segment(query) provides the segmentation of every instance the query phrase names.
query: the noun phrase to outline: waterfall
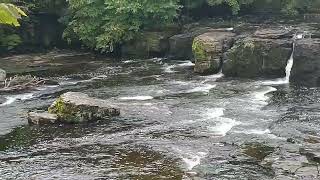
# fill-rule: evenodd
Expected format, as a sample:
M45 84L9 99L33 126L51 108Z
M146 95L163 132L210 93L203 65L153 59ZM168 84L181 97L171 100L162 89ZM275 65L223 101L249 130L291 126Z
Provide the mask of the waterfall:
M294 60L293 57L295 49L295 38L293 44L292 52L287 64L286 68L286 72L285 83L289 83L290 81L291 70L292 70Z
M262 84L267 85L287 84L291 83L290 82L290 78L292 69L293 68L294 60L295 46L297 38L298 39L303 39L305 37L306 33L307 32L305 32L297 34L297 32L293 37L293 43L292 52L290 58L288 59L286 69L285 68L286 77L273 80L269 81L266 81L262 82Z
M286 68L286 72L285 83L289 83L290 81L291 71L293 66L294 60L293 55L294 57L295 47L295 43L297 39L303 39L307 33L306 30L305 32L297 34L297 32L293 37L293 45L292 52L287 64Z

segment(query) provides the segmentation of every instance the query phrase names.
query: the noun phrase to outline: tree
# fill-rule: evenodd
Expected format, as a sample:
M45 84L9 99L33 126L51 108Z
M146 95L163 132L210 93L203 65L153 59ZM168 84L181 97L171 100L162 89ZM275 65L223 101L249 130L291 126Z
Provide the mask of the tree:
M8 3L0 3L0 24L6 24L16 26L20 26L18 19L19 19L23 16L27 16L24 11L23 11L18 7L12 4Z
M147 28L151 28L158 25L164 25L172 22L176 18L178 9L179 9L178 0L99 0L69 0L69 9L71 14L67 29L65 32L65 37L70 37L75 34L86 46L103 51L112 51L114 46L120 43L131 39L141 30Z

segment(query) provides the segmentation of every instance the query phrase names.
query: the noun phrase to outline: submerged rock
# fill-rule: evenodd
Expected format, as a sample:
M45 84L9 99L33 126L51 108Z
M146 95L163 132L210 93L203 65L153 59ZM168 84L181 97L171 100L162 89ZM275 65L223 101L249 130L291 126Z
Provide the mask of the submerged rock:
M58 116L56 114L52 114L47 112L29 112L28 115L28 120L29 124L37 125L48 124L53 124L57 122L58 120Z
M289 58L292 52L292 43L291 39L269 39L249 37L239 40L226 54L226 60L223 66L223 72L226 76L241 77L247 78L266 77L285 77L285 69Z
M76 92L69 92L60 96L49 108L49 113L56 114L61 122L74 123L79 123L86 122L95 121L108 118L112 116L116 116L120 115L120 111L118 107L112 106L108 101L104 100L97 99L89 97L87 94Z
M6 71L0 68L0 82L3 81L5 81L6 77Z
M205 33L195 38L193 42L192 49L195 60L195 72L202 74L209 74L218 73L222 65L223 53L225 52L232 46L234 39L235 34L230 32L213 31L211 32Z

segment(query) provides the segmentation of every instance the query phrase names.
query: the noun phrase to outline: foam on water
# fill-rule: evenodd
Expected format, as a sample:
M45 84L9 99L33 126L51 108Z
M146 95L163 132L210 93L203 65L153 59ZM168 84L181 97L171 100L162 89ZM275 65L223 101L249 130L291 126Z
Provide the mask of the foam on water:
M208 154L204 152L198 152L197 154L193 155L188 155L193 157L186 157L182 158L182 159L186 165L187 170L189 171L193 169L193 168L201 163L201 159L205 157Z
M206 84L198 87L192 88L194 89L187 90L187 93L201 92L205 93L209 93L211 89L215 88L216 86L217 85Z
M164 64L164 68L163 66L164 72L169 73L173 73L178 72L173 70L176 66L177 65L172 65Z
M215 108L213 109L206 110L208 111L205 113L205 116L208 118L213 118L220 117L224 115L224 110L226 109L222 108Z
M232 27L228 28L225 29L228 31L233 31L235 29Z
M255 134L260 135L269 134L272 132L268 129L264 130L255 129L251 129L253 130L244 131L243 133L248 134Z
M270 98L269 97L265 95L271 92L277 91L277 89L273 87L269 86L268 87L267 85L266 90L260 91L259 92L255 92L253 93L254 99L261 101L266 101Z
M121 97L118 99L123 100L140 100L138 101L150 100L154 98L151 96L133 96L131 97Z
M208 121L212 121L215 122L215 126L208 126L207 129L215 135L220 136L224 136L235 126L240 124L240 122L234 120L229 118L222 117L224 114L224 108L213 108L215 109L210 109L205 112L204 115L204 120Z
M27 94L22 94L11 96L6 97L7 100L4 103L0 104L0 106L4 106L9 105L13 103L18 100L25 100L33 98L34 93L25 93Z
M107 75L99 75L101 76L97 76L90 79L82 80L72 80L70 81L66 80L68 81L63 81L58 84L60 85L75 85L79 83L90 82L94 81L95 80L99 80L104 79L108 77Z
M215 135L220 136L224 136L235 126L239 125L241 123L237 121L229 118L219 117L217 118L215 118L216 125L214 126L210 126L206 128Z
M125 63L125 64L135 62L132 60L127 60L122 62Z
M186 61L177 65L178 66L183 67L194 66L195 64L190 61Z
M220 78L224 77L224 74L220 71L219 73L207 76L202 76L206 79L205 80L201 82L204 83L205 83L209 81L215 81Z

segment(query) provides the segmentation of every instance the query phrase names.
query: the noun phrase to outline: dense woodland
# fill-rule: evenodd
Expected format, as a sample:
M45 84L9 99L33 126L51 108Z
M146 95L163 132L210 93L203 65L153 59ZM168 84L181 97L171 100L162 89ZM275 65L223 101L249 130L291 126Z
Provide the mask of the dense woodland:
M0 30L0 52L14 51L18 47L27 51L31 50L22 45L31 44L39 48L43 48L55 46L67 46L71 44L83 46L87 48L101 52L112 52L119 45L132 39L145 30L152 29L160 29L168 26L185 24L199 19L219 16L228 17L234 17L239 15L256 14L268 14L286 16L297 16L304 13L315 12L319 8L320 0L159 0L138 0L134 1L130 0L71 0L67 2L64 0L2 0L1 3L12 3L24 11L29 16L23 17L20 21L21 27L15 28L9 25L1 25ZM42 31L41 25L48 23L54 27L52 33L48 33L51 37L34 36ZM60 39L59 43L52 43L53 39ZM0 12L3 19L3 6Z

